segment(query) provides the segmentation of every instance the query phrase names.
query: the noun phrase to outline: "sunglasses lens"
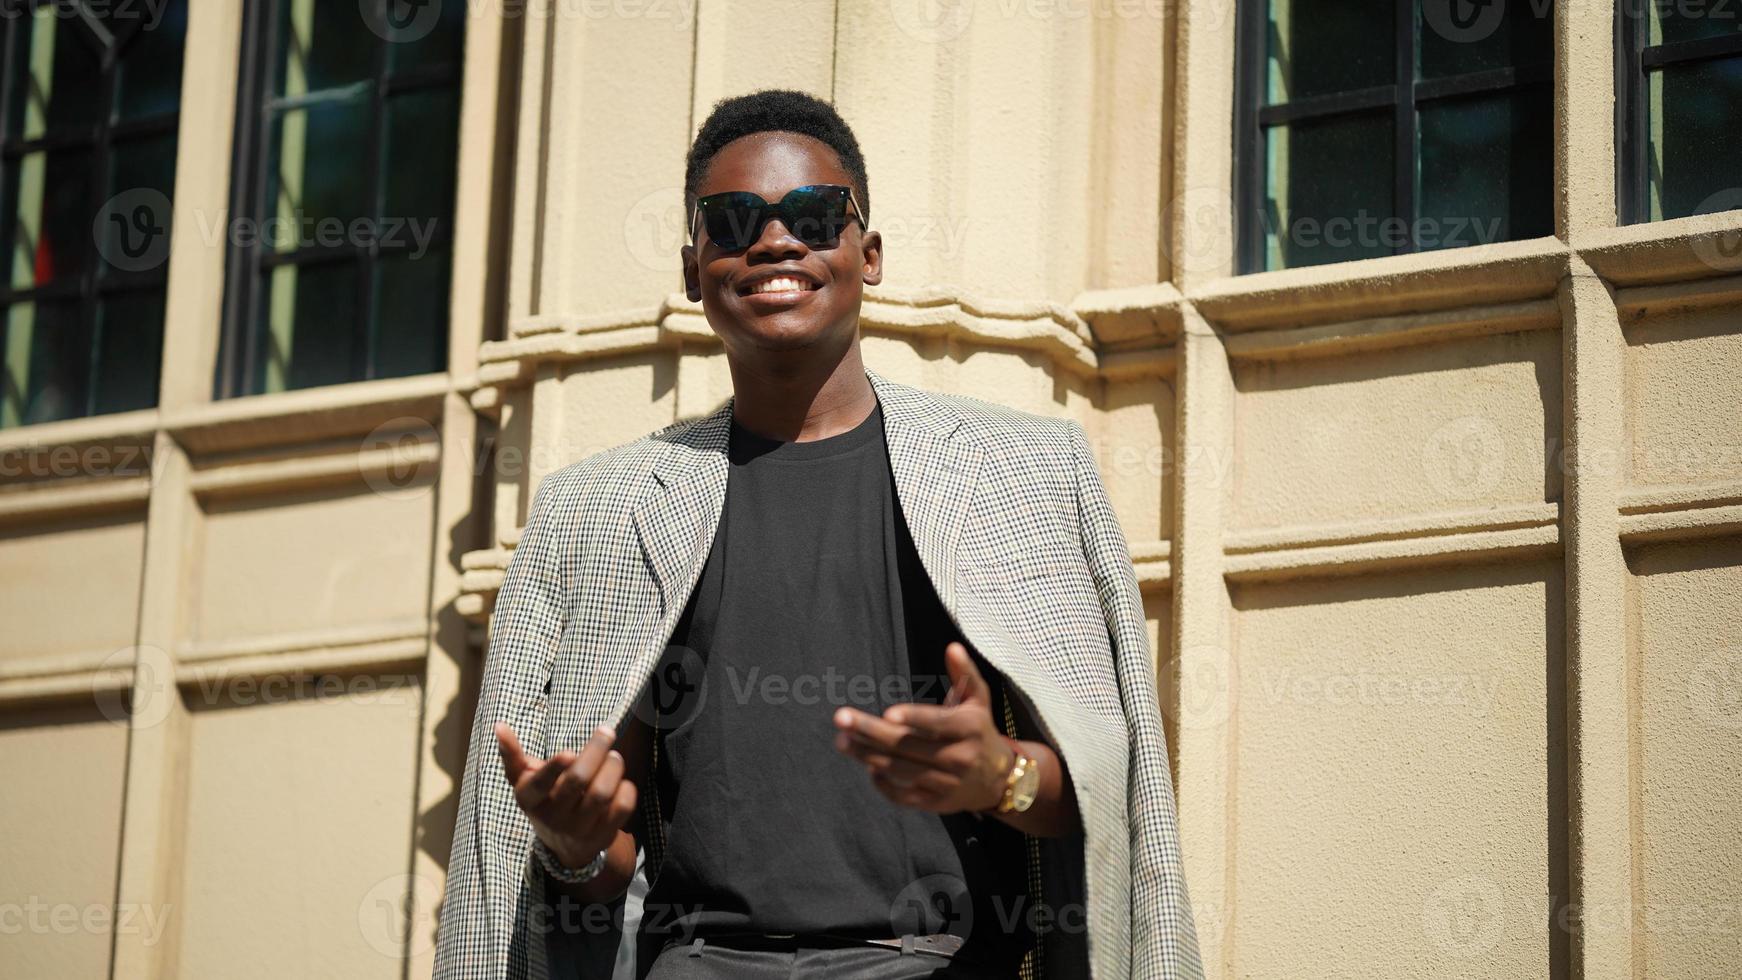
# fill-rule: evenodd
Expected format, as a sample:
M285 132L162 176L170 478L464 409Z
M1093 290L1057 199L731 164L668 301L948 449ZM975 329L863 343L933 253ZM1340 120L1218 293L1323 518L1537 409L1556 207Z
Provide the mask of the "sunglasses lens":
M761 198L744 192L729 192L703 198L698 201L709 238L719 247L728 251L745 249L760 234L767 206Z
M826 186L798 188L788 194L782 203L782 217L794 235L810 247L830 246L838 240L848 221L846 188Z

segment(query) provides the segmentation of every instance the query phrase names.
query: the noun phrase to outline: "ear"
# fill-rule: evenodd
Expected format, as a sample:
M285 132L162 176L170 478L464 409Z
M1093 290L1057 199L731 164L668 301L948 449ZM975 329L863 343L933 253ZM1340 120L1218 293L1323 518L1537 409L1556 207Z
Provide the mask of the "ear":
M874 286L880 284L882 277L883 251L880 231L862 231L861 248L863 254L862 281L865 285Z
M687 298L692 302L701 302L701 290L699 278L699 257L694 244L685 244L681 248L684 284Z

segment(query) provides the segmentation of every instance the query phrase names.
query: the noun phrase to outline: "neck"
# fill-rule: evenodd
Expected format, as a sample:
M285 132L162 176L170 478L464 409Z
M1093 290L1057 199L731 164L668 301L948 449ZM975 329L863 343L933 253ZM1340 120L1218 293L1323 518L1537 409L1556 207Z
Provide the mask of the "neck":
M826 438L849 431L871 415L877 400L861 360L857 335L839 356L821 359L810 357L772 363L745 363L728 358L734 387L733 419L750 431L774 440L804 442Z

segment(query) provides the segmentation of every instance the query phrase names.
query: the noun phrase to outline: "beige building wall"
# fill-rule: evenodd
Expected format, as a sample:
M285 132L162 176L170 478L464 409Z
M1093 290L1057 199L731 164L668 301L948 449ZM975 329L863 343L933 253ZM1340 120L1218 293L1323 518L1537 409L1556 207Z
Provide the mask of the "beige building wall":
M1742 211L1621 227L1614 222L1613 28L1606 11L1556 4L1555 236L1278 272L1232 276L1233 4L1027 4L737 0L605 5L475 3L468 32L449 368L438 374L211 402L224 255L189 220L226 206L232 116L239 24L237 5L196 1L188 41L161 407L0 432L0 937L0 977L426 976L489 611L538 479L582 456L715 406L731 389L720 347L680 286L682 158L691 134L717 98L778 84L833 98L857 131L871 170L874 220L888 247L886 277L863 308L866 360L891 378L1082 421L1124 525L1150 616L1199 933L1210 977L1732 977L1742 956Z

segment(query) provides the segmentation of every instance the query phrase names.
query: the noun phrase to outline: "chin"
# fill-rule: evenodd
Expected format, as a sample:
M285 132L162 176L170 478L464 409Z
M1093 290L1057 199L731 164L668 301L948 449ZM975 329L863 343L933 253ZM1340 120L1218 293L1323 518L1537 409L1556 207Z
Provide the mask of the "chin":
M773 350L803 349L812 346L825 338L828 332L825 325L774 316L740 324L737 333L743 340L756 347Z

